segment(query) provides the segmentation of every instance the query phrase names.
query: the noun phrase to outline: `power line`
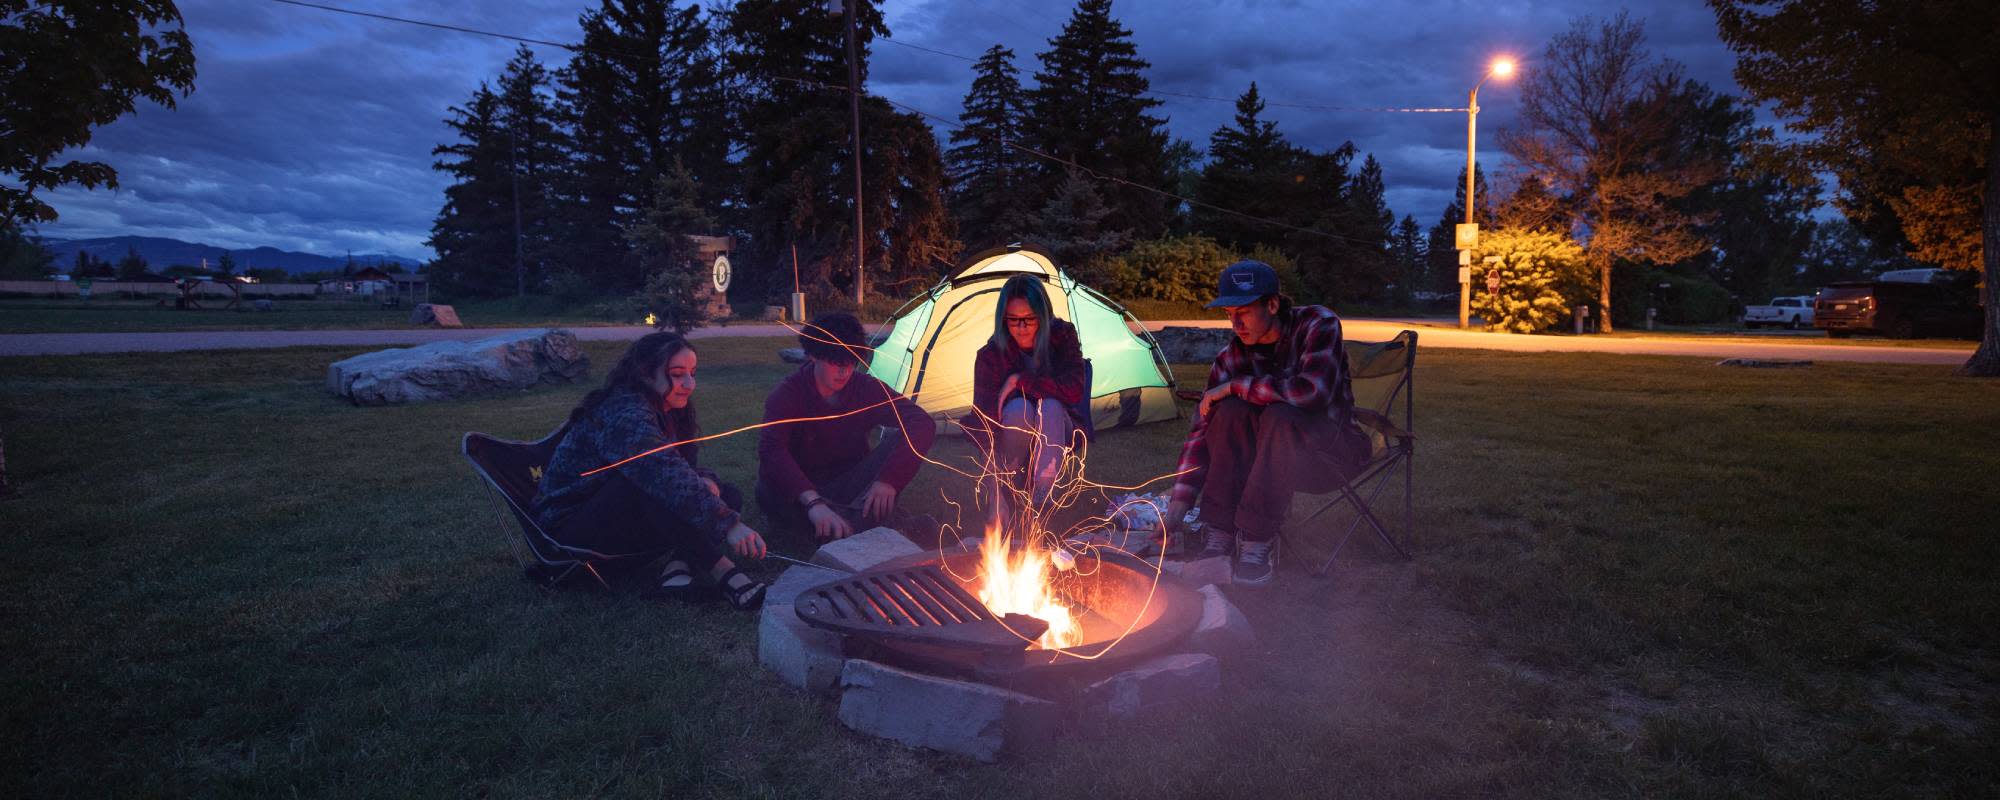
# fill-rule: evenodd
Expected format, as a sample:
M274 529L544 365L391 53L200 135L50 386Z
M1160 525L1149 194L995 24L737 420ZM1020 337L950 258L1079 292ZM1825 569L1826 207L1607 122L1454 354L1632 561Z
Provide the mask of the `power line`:
M1335 242L1352 242L1352 244L1377 244L1352 236L1343 236L1327 230L1314 230L1314 228L1301 228L1287 222L1280 222L1252 214L1245 214L1233 208L1223 208L1211 202L1204 202L1176 194L1155 186L1151 186L1109 174L1083 166L1071 158L1064 158L1043 152L1019 142L1003 142L1008 146L1028 155L1041 160L1076 170L1103 182L1112 182L1154 194L1174 200L1179 200L1191 206L1196 206L1231 216L1252 222L1259 222L1275 228L1282 228L1310 236L1319 236ZM923 110L905 102L870 92L861 92L876 99L916 115L921 116L953 128L966 128L966 124ZM786 76L775 76L780 80L787 80L803 86L814 86L828 90L838 90L838 92L846 92L846 86L836 86L815 80L806 80L806 78L786 78Z
M401 23L533 44L552 46L574 51L583 49L580 45L526 37L454 25L400 17L295 0L270 0L272 2L385 21Z
M1264 106L1273 107L1346 112L1410 113L1463 113L1469 110L1464 107L1359 107L1265 101ZM1235 99L1160 90L1146 90L1146 94L1160 95L1199 100L1229 103L1236 103Z
M977 62L977 58L930 48L923 46L904 42L885 36L878 37L878 41L884 42L937 55L944 56L969 62Z

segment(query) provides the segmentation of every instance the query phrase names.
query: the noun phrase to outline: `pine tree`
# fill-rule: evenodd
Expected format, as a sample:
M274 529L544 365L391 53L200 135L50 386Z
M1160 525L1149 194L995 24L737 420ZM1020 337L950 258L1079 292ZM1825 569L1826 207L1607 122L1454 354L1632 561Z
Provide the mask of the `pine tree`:
M550 265L559 262L563 251L557 227L559 212L557 185L566 175L566 135L558 126L552 100L549 72L526 46L520 46L499 81L500 124L506 132L507 160L507 197L510 213L508 235L513 244L506 267L513 276L513 292L518 295L541 283Z
M1040 211L1037 221L1042 243L1050 248L1058 263L1079 280L1087 284L1110 283L1114 276L1108 274L1107 258L1133 242L1129 232L1106 224L1112 212L1103 200L1094 181L1080 174L1072 174L1063 183L1059 192Z
M962 126L951 134L952 147L945 155L952 184L951 207L963 239L976 247L1016 240L1025 234L1032 217L1031 162L1018 150L1026 109L1013 51L996 44L987 50L975 65L975 78L965 98L959 120Z
M1310 187L1306 187L1301 171L1301 154L1278 133L1274 122L1259 119L1265 105L1254 82L1237 100L1234 126L1222 126L1211 134L1208 164L1203 168L1194 198L1201 202L1189 212L1193 228L1241 251L1282 242L1287 235L1285 229L1216 209L1225 209L1258 218L1280 220L1294 216L1302 204L1309 202Z
M1342 274L1349 269L1352 247L1346 232L1351 227L1349 198L1353 190L1354 177L1349 168L1357 149L1350 141L1332 150L1319 153L1301 153L1298 157L1299 198L1280 220L1300 230L1290 230L1285 233L1284 250L1295 259L1303 295L1297 300L1314 303L1335 303L1341 300Z
M434 163L433 168L451 175L454 183L445 189L445 202L434 221L428 243L438 254L433 276L438 289L447 293L493 296L506 293L513 288L511 221L507 137L501 127L500 99L483 82L466 105L452 107L445 123L458 133L459 142L437 146L432 153L447 157Z
M635 259L646 276L643 288L636 299L642 310L655 316L657 326L684 333L707 322L708 304L703 286L709 274L698 261L698 249L690 235L703 235L715 228L715 222L700 206L696 185L688 171L677 162L656 178L652 200L626 231Z
M835 297L837 278L851 287L855 268L854 181L843 18L829 14L823 3L804 0L743 0L724 13L728 74L744 95L740 113L742 198L739 229L747 234L745 263L789 264L791 246L797 245L802 286L808 293ZM934 134L918 115L899 113L880 98L861 97L864 229L860 233L866 268L894 286L915 276L934 275L936 262L947 261L957 248L945 208L943 168ZM874 2L855 0L858 71L865 92L869 46L875 36L889 33ZM745 277L773 294L789 289L790 269Z
M648 205L658 177L679 158L699 189L702 207L716 213L726 204L729 171L725 89L714 32L695 4L677 9L671 0L602 0L598 8L581 14L582 47L556 78L558 110L569 131L571 160L562 192L565 210L562 239L569 244L569 267L605 288L631 290L643 283L644 274L622 235L640 209Z
M236 274L237 270L237 266L233 257L228 251L224 251L218 258L215 269L216 273L221 276L230 276Z
M1396 227L1391 251L1396 273L1394 300L1400 306L1407 307L1413 299L1413 292L1425 284L1426 260L1426 248L1423 230L1411 215L1405 215Z
M1164 232L1173 206L1158 192L1169 185L1165 121L1148 113L1161 103L1145 96L1150 84L1142 72L1150 65L1139 57L1129 30L1110 16L1111 0L1080 0L1065 26L1040 56L1041 70L1036 73L1037 88L1028 93L1033 123L1026 133L1040 154L1130 183L1107 182L1098 188L1109 210L1103 225L1142 239ZM1039 163L1041 198L1052 198L1062 192L1071 174L1057 163Z
M1396 279L1390 256L1390 243L1394 233L1395 217L1386 204L1386 184L1380 163L1370 154L1354 179L1346 198L1346 213L1338 233L1344 236L1348 245L1349 257L1336 285L1339 298L1374 299Z

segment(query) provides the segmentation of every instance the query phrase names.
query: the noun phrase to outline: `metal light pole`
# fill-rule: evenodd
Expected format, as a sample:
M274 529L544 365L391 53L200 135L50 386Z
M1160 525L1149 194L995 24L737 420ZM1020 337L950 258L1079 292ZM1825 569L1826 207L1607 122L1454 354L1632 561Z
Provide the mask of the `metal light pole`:
M1475 216L1475 185L1476 119L1478 111L1477 94L1486 79L1496 76L1504 78L1511 76L1515 66L1513 61L1503 58L1495 60L1469 93L1467 139L1467 161L1465 180L1465 221L1455 238L1460 251L1459 270L1460 301L1458 326L1465 329L1469 324L1470 276L1471 250L1476 247L1477 231Z
M854 192L856 255L854 282L854 299L859 313L865 297L864 267L865 257L861 131L859 109L859 76L856 40L857 0L845 0L846 34L846 54L849 70L850 107L855 188Z

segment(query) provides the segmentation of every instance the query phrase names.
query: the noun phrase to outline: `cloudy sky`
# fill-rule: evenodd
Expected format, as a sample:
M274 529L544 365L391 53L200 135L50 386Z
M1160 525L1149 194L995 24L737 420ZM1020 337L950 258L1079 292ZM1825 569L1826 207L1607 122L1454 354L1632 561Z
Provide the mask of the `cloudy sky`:
M60 190L47 196L63 217L41 233L66 238L124 235L164 236L234 248L269 246L328 254L385 252L428 259L428 225L441 204L445 176L431 169L431 148L449 139L445 110L497 75L517 44L510 41L339 14L263 0L183 0L179 4L198 53L196 90L173 111L150 105L100 131L77 156L109 162L121 173L121 190ZM1280 129L1294 142L1322 150L1350 140L1383 163L1393 211L1432 225L1449 199L1465 157L1464 114L1340 111L1324 108L1463 107L1466 92L1495 54L1516 54L1529 71L1548 40L1580 16L1617 8L1585 0L1467 2L1463 0L1120 0L1113 13L1131 30L1155 91L1219 98L1160 97L1173 134L1205 148L1209 134L1234 113L1230 101L1256 80ZM885 6L894 40L970 57L997 42L1014 50L1026 79L1070 13L1074 0L889 0ZM584 1L324 0L325 5L556 41L575 41ZM1718 41L1710 12L1699 0L1659 0L1626 8L1645 23L1651 51L1686 64L1689 76L1733 93L1732 56ZM881 41L873 52L873 92L954 119L972 75L970 62ZM1496 132L1513 122L1517 90L1491 81L1481 91L1480 158L1490 172L1499 161ZM567 59L560 47L534 47L553 68Z

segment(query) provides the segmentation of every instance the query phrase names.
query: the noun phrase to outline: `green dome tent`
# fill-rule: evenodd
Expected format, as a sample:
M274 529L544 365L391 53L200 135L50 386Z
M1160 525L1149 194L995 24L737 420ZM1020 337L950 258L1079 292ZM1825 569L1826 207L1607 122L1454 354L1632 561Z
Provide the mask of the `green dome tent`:
M1178 418L1171 373L1158 346L1140 324L1116 302L1061 272L1047 253L1032 246L1015 245L981 252L965 259L956 273L902 307L888 324L873 356L868 374L913 397L940 425L940 431L958 431L955 421L971 409L975 354L992 336L999 292L1006 279L1022 274L1041 276L1057 316L1076 326L1084 357L1091 362L1090 406L1096 430Z

